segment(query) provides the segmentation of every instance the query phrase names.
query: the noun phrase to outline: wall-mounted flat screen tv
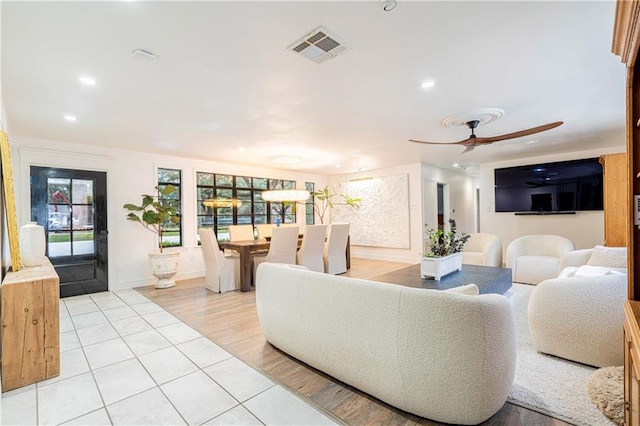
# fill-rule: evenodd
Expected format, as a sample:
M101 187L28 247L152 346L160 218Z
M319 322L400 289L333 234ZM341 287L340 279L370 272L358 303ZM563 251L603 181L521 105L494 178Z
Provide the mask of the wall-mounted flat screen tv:
M597 158L584 159L495 169L495 212L536 212L540 213L563 212L568 212L603 209L603 176L602 167Z

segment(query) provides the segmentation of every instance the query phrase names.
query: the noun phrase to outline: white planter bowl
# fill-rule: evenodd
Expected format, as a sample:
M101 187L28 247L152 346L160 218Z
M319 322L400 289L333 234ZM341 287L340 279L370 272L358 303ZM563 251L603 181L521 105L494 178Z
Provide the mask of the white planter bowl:
M175 286L175 282L172 278L177 271L178 260L180 252L176 251L165 251L161 253L158 251L149 253L152 274L158 278L158 282L156 283L155 288L167 288Z
M423 278L427 278L431 277L437 280L446 275L457 270L460 271L462 267L462 253L460 252L448 256L437 258L423 257L421 264L421 275Z

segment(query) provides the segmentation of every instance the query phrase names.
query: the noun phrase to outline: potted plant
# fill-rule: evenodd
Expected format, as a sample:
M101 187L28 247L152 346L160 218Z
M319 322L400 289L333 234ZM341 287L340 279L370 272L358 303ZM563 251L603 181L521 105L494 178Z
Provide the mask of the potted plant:
M166 288L174 286L175 282L172 278L177 271L179 251L163 251L163 238L164 227L167 222L179 223L180 218L177 212L176 208L154 196L146 194L142 196L142 203L138 205L127 203L123 207L128 210L127 219L141 224L147 229L156 234L158 239L158 249L149 253L152 273L159 279L155 286L157 288ZM163 196L167 196L174 192L176 188L170 184L160 189L156 187L156 191Z
M324 222L324 217L328 208L332 208L336 205L347 205L355 208L359 207L362 198L352 198L347 195L343 194L331 193L326 185L324 189L315 191L311 193L315 201L313 205L314 209L318 216L322 225Z
M427 240L421 264L421 274L422 278L431 277L439 281L441 277L457 270L461 270L462 264L462 252L464 245L470 237L467 233L458 234L455 219L449 219L449 226L450 230L448 232L443 229L427 229L428 242Z

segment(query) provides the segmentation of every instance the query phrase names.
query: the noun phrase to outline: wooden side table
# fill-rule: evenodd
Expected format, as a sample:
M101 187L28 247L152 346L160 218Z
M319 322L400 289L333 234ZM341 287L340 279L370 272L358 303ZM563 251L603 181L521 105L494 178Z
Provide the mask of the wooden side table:
M48 259L43 265L35 267L25 267L16 272L7 273L0 288L1 306L2 378L2 388L3 392L60 375L59 298L59 278Z

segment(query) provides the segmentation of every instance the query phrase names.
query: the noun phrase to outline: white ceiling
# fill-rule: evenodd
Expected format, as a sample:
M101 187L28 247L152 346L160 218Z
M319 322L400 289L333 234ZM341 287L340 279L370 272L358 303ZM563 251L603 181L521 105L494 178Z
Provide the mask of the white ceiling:
M302 163L285 167L311 173L334 174L419 162L448 166L455 162L467 165L624 144L625 102L625 72L619 58L610 52L616 2L522 2L423 2L399 0L396 10L384 12L379 1L333 2L324 1L250 2L2 2L2 87L8 127L12 134L259 166L274 166L269 157L286 154L302 157ZM443 118L486 106L504 109L505 117L477 129L479 136L493 136L560 120L566 124L536 136L497 143L460 156L463 146L432 146L410 143L408 139L451 142L467 138L469 130L443 127ZM336 58L319 65L286 49L289 45L320 25L342 38L350 49ZM140 47L158 56L154 62L136 60L130 53ZM76 81L81 73L95 77L98 85L86 88ZM426 80L435 80L434 88L426 90L419 86ZM67 113L78 117L73 124L62 119Z

